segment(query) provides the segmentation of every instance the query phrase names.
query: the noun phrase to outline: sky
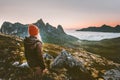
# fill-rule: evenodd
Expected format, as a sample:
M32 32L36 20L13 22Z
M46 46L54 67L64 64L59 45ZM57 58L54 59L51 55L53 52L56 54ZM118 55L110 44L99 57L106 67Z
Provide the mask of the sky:
M64 29L78 29L87 27L92 26L100 26L104 24L114 26L118 24L120 24L120 0L0 0L0 27L4 21L8 21L13 23L18 22L25 24L29 24L33 23L42 18L45 23L47 23L47 22L54 26L61 25L62 25Z

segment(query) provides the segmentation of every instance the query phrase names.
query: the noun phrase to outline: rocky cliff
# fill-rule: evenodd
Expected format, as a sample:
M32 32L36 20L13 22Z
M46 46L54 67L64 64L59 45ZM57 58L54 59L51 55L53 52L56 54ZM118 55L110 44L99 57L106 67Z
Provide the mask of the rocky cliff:
M43 46L43 51L44 55L43 56L45 60L46 66L48 70L43 76L43 80L119 80L120 78L120 64L115 63L106 59L106 58L88 52L82 49L68 48L53 44L46 44L46 42ZM0 74L0 79L7 80L34 80L33 72L30 70L29 66L26 66L26 60L24 56L24 51L22 39L18 37L1 34L0 35Z
M48 23L45 24L41 18L40 21L39 19L36 23L32 23L36 25L37 25L40 30L40 34L43 42L48 43L52 43L62 45L69 45L69 46L75 43L76 41L77 43L78 38L76 38L72 36L66 34L63 29L61 25L57 25L59 26L57 28L53 26ZM24 25L20 23L13 23L15 24L8 22L4 22L2 26L1 27L1 33L13 35L15 35L19 36L23 38L26 36L28 36L28 30L27 32L28 25L26 24Z

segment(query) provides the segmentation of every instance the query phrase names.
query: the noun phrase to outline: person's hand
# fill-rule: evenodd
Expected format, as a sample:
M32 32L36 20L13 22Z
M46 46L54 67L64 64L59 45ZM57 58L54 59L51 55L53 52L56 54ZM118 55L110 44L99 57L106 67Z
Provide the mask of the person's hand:
M41 68L36 68L35 74L40 75L42 75L43 72Z
M47 68L43 70L43 73L48 73L48 69Z

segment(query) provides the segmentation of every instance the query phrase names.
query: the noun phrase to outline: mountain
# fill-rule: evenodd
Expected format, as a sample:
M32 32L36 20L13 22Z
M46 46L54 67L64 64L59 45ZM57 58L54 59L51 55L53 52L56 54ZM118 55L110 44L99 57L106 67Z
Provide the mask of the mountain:
M43 56L46 64L46 68L49 70L45 73L44 72L43 79L41 80L111 80L119 80L120 78L120 64L114 62L106 59L106 58L103 57L95 54L93 54L82 49L72 48L65 47L53 44L50 44L46 43L44 44L43 45ZM25 64L26 60L24 56L24 51L22 39L18 37L14 36L7 35L3 34L0 33L0 73L0 79L3 80L34 80L34 78L33 73L29 67Z
M43 42L46 43L52 43L61 45L65 45L70 46L79 40L79 39L72 36L66 34L63 29L61 25L58 25L57 28L53 26L48 23L45 24L41 18L40 21L39 19L36 23L32 23L35 24L40 30L40 34ZM9 22L4 22L2 26L1 27L1 33L12 35L16 35L23 38L26 36L28 36L28 24L25 24L25 25L18 22L13 24Z
M89 31L102 32L120 32L120 25L114 26L116 27L112 27L107 25L103 25L100 27L90 27L77 30L75 31Z
M120 43L120 38L111 39L107 40L97 41L88 41L80 40L72 36L66 34L63 29L61 25L57 25L59 26L56 28L51 25L48 23L45 24L41 18L40 20L39 20L35 23L34 24L38 26L40 29L40 34L44 43L51 43L60 45L70 47L78 48L82 48L88 51L88 52L92 52L92 53L100 55L115 62L120 63L119 57L120 59L120 53L119 55L120 50L119 48L120 46L119 41ZM1 32L5 34L14 35L15 35L19 36L23 38L28 35L27 29L27 25L23 25L23 24L16 22L18 23L13 24L9 22L4 22L1 28ZM119 25L118 25L114 28L119 28ZM109 28L109 26L106 26L106 28ZM104 29L104 26L103 27Z

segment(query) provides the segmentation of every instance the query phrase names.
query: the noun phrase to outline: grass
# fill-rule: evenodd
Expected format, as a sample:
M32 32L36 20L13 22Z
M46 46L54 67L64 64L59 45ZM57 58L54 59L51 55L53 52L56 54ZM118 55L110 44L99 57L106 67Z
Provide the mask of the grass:
M103 56L107 58L116 62L120 63L120 60L117 60L117 56L118 57L120 58L120 38L116 38L114 39L107 39L109 40L105 39L107 40L95 41L82 41L81 43L81 47L90 52L96 54Z
M65 50L71 53L75 53L77 51L81 52L81 49L77 48L72 48L58 45L55 44L45 43L43 45L43 53L48 53L54 57L57 57L55 56L59 55L59 53L63 50Z
M92 72L89 75L93 74L92 75L95 79L97 76L101 76L98 73L102 72L100 71L105 71L111 69L115 67L115 65L113 65L112 61L108 61L108 60L100 56L90 53L88 53L91 52L93 52L97 54L102 54L107 56L108 54L104 53L106 50L106 53L108 49L112 50L112 46L114 46L113 48L117 45L117 47L119 47L119 43L118 45L117 43L119 40L120 39L116 40L116 38L114 42L116 43L116 44L112 44L113 42L111 41L104 40L100 42L96 42L82 41L80 45L78 43L77 47L72 47L62 46L54 44L46 43L43 44L43 53L47 53L51 55L55 58L58 54L59 55L62 50L65 50L73 55L75 59L79 60L84 62L85 68ZM30 69L30 68L25 67L21 68L16 67L12 65L15 61L21 62L20 63L19 65L26 61L24 55L24 48L23 41L17 37L13 36L11 36L0 34L0 62L3 62L1 63L0 64L0 78L4 78L5 80L9 80L10 78L14 80L18 80L19 77L19 80L34 80L33 77L32 73ZM70 72L68 69L68 71L65 69L60 69L56 71L54 70L50 70L50 68L46 67L49 69L48 73L47 73L44 75L46 79L42 79L45 80L49 80L47 79L54 80L66 80L64 79L68 77L69 74L69 77L73 77L77 80L79 80L80 76L82 77L87 75L85 74L83 74L76 69L76 68L70 70L74 70ZM86 49L90 52L86 52L88 51L83 50ZM80 78L84 80L86 79L82 78ZM83 47L84 49L82 49L82 48L79 47ZM103 74L103 73L100 74L104 75ZM109 54L110 56L110 54L108 51ZM51 62L52 64L52 59ZM72 72L75 71L74 73ZM47 66L49 66L48 64ZM7 76L6 74L7 72ZM89 80L88 78L87 80Z

